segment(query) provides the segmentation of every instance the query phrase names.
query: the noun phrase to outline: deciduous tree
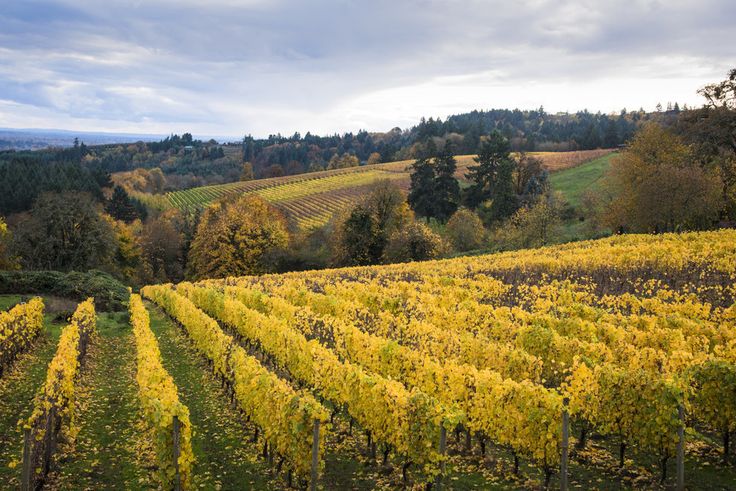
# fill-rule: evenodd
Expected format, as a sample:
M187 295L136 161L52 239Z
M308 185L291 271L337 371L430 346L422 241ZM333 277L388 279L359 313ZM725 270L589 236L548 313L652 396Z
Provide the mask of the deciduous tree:
M259 274L267 271L269 254L287 246L289 238L285 219L278 211L261 198L253 195L245 195L233 201L217 202L206 209L199 223L189 254L189 276L195 279Z
M116 251L116 236L110 224L101 215L97 205L87 193L64 192L64 193L45 193L36 201L31 210L30 215L19 223L14 240L14 247L21 259L21 264L24 269L33 269L72 270L85 271L91 269L111 269Z
M612 192L613 198L605 213L605 222L614 230L628 230L638 232L663 232L707 228L713 225L721 206L721 180L717 170L706 168L699 165L690 148L684 144L680 138L656 124L651 123L644 126L635 137L628 148L613 160L603 188Z

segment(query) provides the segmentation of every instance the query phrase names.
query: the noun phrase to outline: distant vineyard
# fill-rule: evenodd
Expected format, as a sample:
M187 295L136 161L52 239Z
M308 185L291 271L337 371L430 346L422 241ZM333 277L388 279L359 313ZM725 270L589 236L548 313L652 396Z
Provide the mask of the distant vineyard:
M410 167L413 161L408 160L380 164L274 178L206 186L168 193L166 197L170 206L185 210L200 209L217 200L234 194L256 193L282 210L287 217L301 228L306 228L323 225L338 211L352 205L364 194L369 185L378 180L390 179L406 190L409 185ZM609 149L571 152L541 152L532 154L542 159L546 167L552 172L576 166L611 152ZM457 156L458 167L456 176L463 181L468 166L474 165L473 155Z

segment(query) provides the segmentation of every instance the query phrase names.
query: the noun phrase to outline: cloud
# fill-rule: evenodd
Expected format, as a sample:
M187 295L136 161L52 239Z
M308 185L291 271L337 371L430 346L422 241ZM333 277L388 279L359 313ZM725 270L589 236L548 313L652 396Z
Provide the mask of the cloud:
M219 135L352 131L359 129L382 130L413 124L421 116L441 116L477 108L545 106L548 110L617 110L624 106L651 108L658 102L698 103L697 87L723 77L736 57L732 36L736 13L729 0L679 1L564 1L531 0L518 2L409 0L360 2L347 0L300 2L295 0L137 1L14 1L0 12L0 124L21 127L40 124L46 127L164 133L185 131Z

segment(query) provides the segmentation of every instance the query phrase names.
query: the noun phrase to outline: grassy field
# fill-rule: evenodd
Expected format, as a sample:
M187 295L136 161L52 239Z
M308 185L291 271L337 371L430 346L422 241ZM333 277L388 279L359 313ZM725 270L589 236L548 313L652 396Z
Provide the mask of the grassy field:
M325 224L336 212L357 202L373 182L387 178L406 190L409 186L410 167L413 160L394 162L275 178L206 186L168 193L166 197L169 205L184 210L202 209L215 200L236 194L251 193L259 195L279 208L291 222L304 229ZM573 152L541 152L532 154L542 159L546 168L553 174L575 168L610 152L609 149ZM457 169L456 176L462 182L468 167L475 164L472 155L457 156Z
M609 154L583 164L579 166L551 174L550 182L554 190L560 192L568 203L577 209L581 204L582 198L587 191L595 192L600 182L609 166L611 161L615 154Z
M590 238L594 235L590 228L588 222L589 217L585 217L584 211L581 207L583 198L587 192L596 192L599 188L601 181L609 167L612 159L615 158L615 154L608 154L583 164L579 166L551 174L550 181L553 190L560 193L566 203L574 209L574 216L562 222L556 242L566 242Z

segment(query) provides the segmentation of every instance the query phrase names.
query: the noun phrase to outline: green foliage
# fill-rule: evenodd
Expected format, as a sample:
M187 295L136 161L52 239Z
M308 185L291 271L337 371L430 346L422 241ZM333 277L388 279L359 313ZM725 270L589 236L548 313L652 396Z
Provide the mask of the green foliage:
M103 199L101 187L109 179L105 173L101 174L92 169L77 162L71 162L60 160L47 161L48 157L44 154L30 153L29 156L14 157L7 161L0 160L0 214L6 214L28 210L40 195L46 192L55 192L76 191L87 192L99 200Z
M559 224L560 218L560 210L559 201L550 195L541 197L535 202L516 211L513 216L496 229L493 235L494 247L502 249L515 249L540 247L548 244L553 236L555 229Z
M15 231L14 248L24 269L84 270L109 267L112 263L116 248L116 238L111 226L100 214L94 201L88 194L65 192L57 194L48 193L41 196L33 206L30 216L21 221Z
M338 220L333 239L333 261L340 265L360 265L375 264L380 262L390 237L413 219L405 203L403 193L396 185L387 180L375 182L366 198L352 209L344 218Z
M119 186L115 186L111 197L106 204L105 209L108 214L117 220L121 220L127 223L130 223L139 218L145 218L140 216L139 210L123 187Z
M392 234L386 246L383 256L384 261L388 263L392 263L427 260L437 258L444 252L445 248L441 238L425 225L419 222L414 221L407 224Z
M457 167L457 163L451 150L451 144L449 139L441 152L434 157L431 162L428 157L419 158L412 166L411 184L408 202L414 212L421 217L434 218L444 222L454 213L460 203L460 189L458 181L454 176ZM430 140L424 152L428 155L436 154L434 143Z
M511 156L509 142L497 131L493 131L490 136L481 146L478 156L474 159L479 165L469 167L466 176L473 184L466 190L465 201L472 209L478 207L481 203L490 202L490 220L502 220L512 215L517 208L517 199L513 187L513 175L515 167L515 163Z
M128 288L107 273L95 270L86 272L78 272L74 271L66 273L57 271L0 271L0 294L16 293L31 294L47 294L81 301L90 297L94 297L98 310L104 310L125 311L129 295Z
M8 229L7 225L2 217L0 217L0 270L9 270L16 269L17 265L15 258L11 256L10 247L12 239L12 235Z
M190 276L194 278L204 278L246 275L264 273L270 269L269 255L287 246L289 238L285 221L279 212L262 199L253 195L245 195L235 201L214 204L205 210L192 243L189 258Z
M382 250L378 237L381 231L371 210L363 205L358 205L352 210L343 224L340 243L341 263L348 265L362 265L375 264L380 258Z
M428 158L418 158L412 165L412 169L410 189L408 197L408 202L414 212L418 215L424 217L431 217L434 213L433 193L435 188L434 179L434 170L430 161Z
M552 174L549 179L549 183L551 187L555 192L559 192L566 203L575 208L580 207L583 203L583 199L586 192L602 192L601 186L603 178L610 165L610 163L615 154L609 154L578 166L563 170Z
M446 224L445 232L451 243L455 251L462 252L478 249L484 245L486 233L482 220L472 211L465 208L459 208L452 216Z
M457 210L460 200L460 189L458 181L454 176L457 166L457 164L450 147L450 142L448 141L443 150L435 160L434 168L435 172L433 196L434 206L434 211L433 216L439 220L444 222Z

